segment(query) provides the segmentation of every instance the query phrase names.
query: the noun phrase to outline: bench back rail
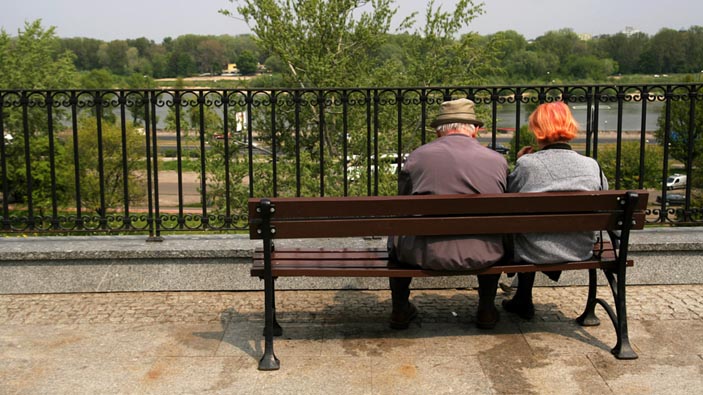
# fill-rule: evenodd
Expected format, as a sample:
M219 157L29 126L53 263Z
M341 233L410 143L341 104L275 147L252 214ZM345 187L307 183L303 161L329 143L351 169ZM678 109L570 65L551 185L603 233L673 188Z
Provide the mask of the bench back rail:
M250 239L264 239L269 232L271 239L373 236L383 236L392 234L415 235L428 235L495 234L541 232L573 232L577 231L642 229L645 222L646 199L638 199L632 210L632 218L627 222L625 212L627 196L623 191L600 191L596 192L514 193L495 195L438 195L375 197L249 199L249 211Z

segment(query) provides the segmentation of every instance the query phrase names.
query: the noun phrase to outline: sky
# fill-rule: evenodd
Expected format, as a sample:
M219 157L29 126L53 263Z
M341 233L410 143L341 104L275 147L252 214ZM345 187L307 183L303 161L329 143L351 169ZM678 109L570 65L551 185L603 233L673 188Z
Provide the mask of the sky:
M185 34L208 35L234 35L250 33L249 28L243 20L221 15L217 11L223 8L234 9L234 5L226 0L118 0L106 1L84 0L0 0L0 27L13 37L24 27L25 21L41 20L44 27L55 26L58 37L88 37L106 41L144 37L159 43L166 37L174 38ZM651 0L484 0L484 14L475 19L465 32L472 31L484 35L506 30L515 30L529 40L536 38L548 31L569 27L576 32L594 35L617 33L629 26L652 36L662 28L685 29L695 25L703 25L703 0L670 0L666 2ZM428 0L396 0L399 10L396 24L405 16L414 11L421 12L417 19L421 22ZM456 0L436 0L434 4L442 4L444 10L450 10Z

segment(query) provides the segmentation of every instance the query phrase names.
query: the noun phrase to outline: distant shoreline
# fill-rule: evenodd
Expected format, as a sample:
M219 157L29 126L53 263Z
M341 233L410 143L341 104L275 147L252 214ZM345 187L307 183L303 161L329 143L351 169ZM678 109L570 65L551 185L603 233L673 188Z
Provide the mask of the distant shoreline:
M224 76L204 76L184 77L179 80L186 81L217 81L221 80L234 81L241 80L246 81L258 77L258 75L244 76ZM154 79L155 82L167 82L176 81L180 78L161 78L159 79Z

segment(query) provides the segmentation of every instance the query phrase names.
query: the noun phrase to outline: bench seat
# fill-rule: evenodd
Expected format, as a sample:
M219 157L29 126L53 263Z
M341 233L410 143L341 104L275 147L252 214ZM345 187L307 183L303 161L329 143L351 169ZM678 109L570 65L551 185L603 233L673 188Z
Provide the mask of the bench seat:
M499 264L480 270L442 271L428 270L400 265L389 262L386 249L377 248L361 249L307 249L295 248L274 250L271 255L272 273L273 277L297 277L301 276L316 277L417 277L462 276L470 275L530 272L538 270L543 271L596 269L604 269L615 270L617 263L614 252L610 243L604 243L604 248L599 259L553 264L529 265L505 264ZM254 255L254 262L250 271L252 276L264 278L264 255L262 250L258 249ZM633 260L627 260L627 266L633 266Z

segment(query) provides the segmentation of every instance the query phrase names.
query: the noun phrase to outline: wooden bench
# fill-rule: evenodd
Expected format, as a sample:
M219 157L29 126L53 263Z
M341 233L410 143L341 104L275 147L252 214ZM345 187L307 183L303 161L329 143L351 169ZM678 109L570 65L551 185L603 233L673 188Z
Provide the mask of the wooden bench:
M281 366L273 351L273 336L283 333L275 318L275 278L286 276L361 277L424 277L587 269L589 273L589 289L584 312L577 320L582 326L599 325L594 309L600 304L610 317L617 334L617 342L611 352L619 359L637 358L629 343L626 313L626 267L633 264L627 257L630 230L644 228L647 191L632 191L562 192L550 193L510 193L495 195L426 195L382 197L345 197L248 199L250 238L263 240L263 249L256 253L250 275L262 278L265 284L265 350L259 364L260 370L275 370ZM594 250L594 257L586 261L544 265L502 265L474 271L432 271L390 264L385 249L274 249L274 239L354 237L362 236L417 235L504 234L542 232L570 232L574 231L607 231L613 243L600 243ZM612 290L615 308L597 296L597 269L602 269Z

